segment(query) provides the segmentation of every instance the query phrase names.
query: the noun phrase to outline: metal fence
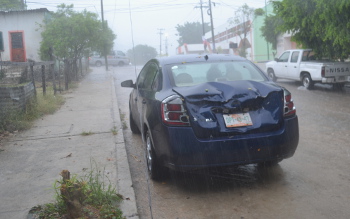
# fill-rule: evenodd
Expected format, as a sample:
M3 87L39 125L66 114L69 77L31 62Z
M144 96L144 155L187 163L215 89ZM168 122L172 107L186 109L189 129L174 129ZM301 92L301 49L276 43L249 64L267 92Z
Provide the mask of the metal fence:
M0 62L0 110L4 112L8 110L19 109L24 109L26 104L32 97L37 95L37 88L42 88L43 95L46 95L47 87L52 86L54 93L55 94L64 90L68 90L68 85L73 81L77 81L87 73L88 69L88 64L84 59L77 61L52 61L36 62L32 61L26 62Z

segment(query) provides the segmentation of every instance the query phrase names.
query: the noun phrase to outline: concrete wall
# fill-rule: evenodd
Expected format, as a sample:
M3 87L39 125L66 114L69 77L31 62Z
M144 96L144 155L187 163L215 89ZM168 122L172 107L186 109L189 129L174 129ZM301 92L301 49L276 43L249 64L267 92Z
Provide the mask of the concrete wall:
M24 110L28 102L34 95L34 87L32 82L30 82L23 85L18 86L4 87L0 87L0 113L3 113L8 112L14 110Z
M26 59L31 59L36 61L40 61L38 52L40 47L40 43L42 39L41 35L41 31L38 31L39 27L38 23L39 24L43 24L45 17L48 16L49 10L41 8L43 9L28 10L26 11L7 11L9 12L1 11L0 14L0 32L2 32L4 44L4 50L5 51L1 52L2 61L11 61L10 52L10 45L9 32L16 31L23 31L24 43L26 54Z

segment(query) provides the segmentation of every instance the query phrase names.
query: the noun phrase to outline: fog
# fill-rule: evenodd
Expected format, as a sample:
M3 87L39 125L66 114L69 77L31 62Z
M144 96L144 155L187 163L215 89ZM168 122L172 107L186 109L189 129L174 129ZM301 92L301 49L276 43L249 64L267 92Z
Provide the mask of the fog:
M132 37L134 40L134 45L143 44L156 48L158 53L160 49L160 41L161 43L162 53L166 53L165 49L167 44L169 55L174 55L176 51L178 37L176 27L177 24L183 25L186 22L201 22L200 0L165 0L167 1L153 0L146 1L140 0L124 0L120 1L112 0L54 0L52 1L43 1L37 2L27 1L27 5L28 9L42 8L45 7L52 11L56 11L56 6L60 4L74 4L74 9L79 11L85 9L97 13L101 18L101 1L103 1L104 15L104 19L108 21L109 26L117 36L114 48L116 50L121 50L125 52L133 47L133 42ZM243 2L226 0L214 0L212 9L214 28L221 25L225 24L229 18L233 16L236 9L246 3L251 7L257 8L265 6L265 0L248 0ZM207 8L203 8L204 22L210 22L210 18L207 12ZM208 1L203 1L203 6L208 6Z

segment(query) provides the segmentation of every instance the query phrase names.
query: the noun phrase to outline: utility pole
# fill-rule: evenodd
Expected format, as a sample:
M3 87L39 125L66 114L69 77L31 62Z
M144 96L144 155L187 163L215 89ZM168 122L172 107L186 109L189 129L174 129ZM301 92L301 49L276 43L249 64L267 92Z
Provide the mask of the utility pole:
M103 50L105 61L105 68L107 72L108 70L108 62L107 57L106 46L106 42L103 42ZM101 9L102 25L102 30L104 33L102 34L105 34L106 31L105 30L104 14L103 9L103 0L101 0Z
M165 33L165 48L166 56L168 56L168 35L169 34Z
M213 53L216 53L215 41L214 32L213 19L212 15L212 11L211 0L209 0L209 11L208 11L210 16L211 24L211 32L213 44Z
M270 56L269 51L269 45L266 39L267 48L268 60L270 60L270 57L269 54ZM265 21L267 18L267 9L266 0L265 1Z
M202 0L200 0L201 17L202 21L202 35L204 38L205 34L204 20L203 13L203 8L208 8L208 6L203 6ZM205 52L206 48L206 47L203 43L204 49ZM197 8L198 8L198 6L194 7Z
M161 37L163 33L161 32L165 29L161 28L159 29L157 30L159 30L160 40L160 47L159 56L161 56L162 49L162 45L161 47L162 43Z

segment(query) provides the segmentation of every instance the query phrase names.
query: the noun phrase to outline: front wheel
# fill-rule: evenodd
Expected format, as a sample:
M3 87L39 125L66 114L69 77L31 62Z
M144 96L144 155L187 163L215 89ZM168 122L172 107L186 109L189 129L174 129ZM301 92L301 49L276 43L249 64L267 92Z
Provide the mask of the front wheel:
M99 67L102 66L102 62L101 61L97 61L95 64L95 66Z
M304 87L309 90L313 88L314 84L314 83L311 78L312 77L308 74L304 74L302 78L302 82Z
M278 81L277 80L276 76L275 75L273 70L271 69L269 69L268 72L268 77L274 82Z
M146 159L148 172L151 179L156 180L161 178L162 176L163 178L164 171L164 167L161 166L156 156L151 138L150 133L151 132L147 131L146 136Z

